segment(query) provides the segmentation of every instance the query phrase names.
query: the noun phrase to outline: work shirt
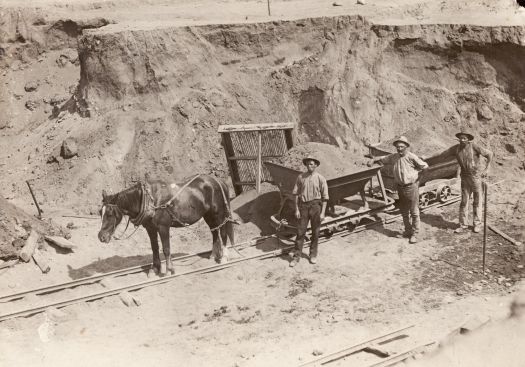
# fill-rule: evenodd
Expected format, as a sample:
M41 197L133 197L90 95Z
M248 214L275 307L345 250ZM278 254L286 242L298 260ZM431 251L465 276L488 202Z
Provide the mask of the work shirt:
M475 143L469 142L463 147L459 144L449 149L451 154L454 154L458 162L461 169L461 176L467 176L480 177L482 172L484 172L487 166L482 162L481 157L482 156L488 159L494 154L489 150Z
M300 174L297 178L293 191L293 195L298 195L301 202L307 202L318 199L325 201L327 201L329 197L328 194L328 188L326 180L322 175L314 171L313 173L307 172Z
M394 153L378 160L385 165L393 165L394 182L399 185L407 185L416 182L418 178L419 171L428 167L428 164L413 153L407 150L406 155L402 156L398 153Z

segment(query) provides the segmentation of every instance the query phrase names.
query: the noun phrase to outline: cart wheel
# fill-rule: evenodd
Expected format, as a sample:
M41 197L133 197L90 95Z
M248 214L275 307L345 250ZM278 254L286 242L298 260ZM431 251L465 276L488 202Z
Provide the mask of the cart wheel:
M419 207L423 208L428 206L428 205L430 201L430 194L428 192L421 194L419 197Z
M447 201L450 197L452 193L450 186L444 185L446 186L441 187L438 191L437 197L439 201L443 203Z

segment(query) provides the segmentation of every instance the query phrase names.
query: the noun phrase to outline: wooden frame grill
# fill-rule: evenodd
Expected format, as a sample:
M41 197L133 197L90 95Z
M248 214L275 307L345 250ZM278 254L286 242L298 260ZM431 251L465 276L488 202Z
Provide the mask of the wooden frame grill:
M267 170L263 165L263 161L283 156L293 145L292 131L294 127L294 123L272 123L268 124L219 125L218 131L221 135L225 153L229 168L232 181L236 195L242 193L245 188L250 188L254 186L258 194L260 192L260 184L263 182L271 182L271 176Z

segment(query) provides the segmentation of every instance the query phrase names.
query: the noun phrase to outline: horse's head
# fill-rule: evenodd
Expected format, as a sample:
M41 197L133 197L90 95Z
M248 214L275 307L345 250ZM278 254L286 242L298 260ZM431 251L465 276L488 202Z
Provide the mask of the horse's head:
M114 233L116 228L121 222L123 217L123 213L116 203L116 195L109 195L103 190L102 194L103 198L100 213L102 219L102 223L101 228L98 234L98 237L100 241L105 243L109 243Z

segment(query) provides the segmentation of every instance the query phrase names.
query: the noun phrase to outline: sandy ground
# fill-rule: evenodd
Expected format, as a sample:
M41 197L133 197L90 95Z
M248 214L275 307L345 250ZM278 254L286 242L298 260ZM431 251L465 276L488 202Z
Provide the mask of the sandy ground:
M305 259L295 269L289 269L287 257L247 262L219 272L181 278L164 285L144 289L133 293L142 303L137 307L127 307L116 297L69 306L58 312L0 322L0 366L136 366L154 362L174 363L192 366L294 366L407 324L416 324L409 343L441 339L471 317L498 320L506 317L513 294L523 284L523 252L494 234L489 235L487 275L480 274L482 237L478 233L456 236L452 232L457 222L457 204L424 214L422 234L418 244L410 245L398 235L402 229L400 222L321 244L319 263L311 266ZM452 1L378 0L359 5L352 1L272 1L269 17L266 1L141 1L123 0L88 2L34 0L30 5L42 7L50 18L89 19L102 16L113 22L104 31L146 29L166 26L257 22L359 13L378 24L465 23L492 26L525 24L525 11L510 0L478 1L456 0ZM11 94L1 102L20 106L9 111L10 133L2 133L1 167L7 169L2 179L4 196L31 214L36 210L21 188L29 173L48 177L43 156L41 164L32 164L26 153L35 136L42 136L41 149L59 151L61 142L72 129L79 133L108 128L104 121L92 120L92 126L76 115L71 115L55 124L39 125L53 111L46 101L32 113L25 108L24 87L28 81L40 79L40 87L31 95L33 100L55 97L57 101L66 101L80 76L74 46L68 49L47 51L27 69L22 62L14 63L2 73L2 84L6 82ZM51 263L51 272L44 274L32 263L20 264L13 268L0 270L0 294L8 294L150 261L151 252L145 231L140 228L131 238L106 245L99 243L96 236L100 223L98 218L79 218L67 216L95 214L97 208L76 208L79 192L67 192L59 207L45 206L45 216L70 229L73 241L79 247L69 254L47 245L40 250ZM490 182L506 179L491 190L489 221L523 242L523 174L516 168L505 175L505 169L514 158L502 158ZM210 236L205 227L199 226L172 232L173 253L192 253L210 249ZM258 217L256 223L247 223L237 228L238 242L246 241L269 229ZM109 152L119 156L132 140L126 121L119 121L123 133ZM63 175L79 166L83 157L53 162ZM276 248L276 243L269 242L248 251L250 255ZM50 297L72 296L78 292L100 290L99 284ZM87 160L84 176L99 175L98 167ZM120 157L106 163L111 170L119 167ZM19 1L1 1L2 6L19 6ZM211 265L211 260L200 259L193 266ZM42 195L56 186L36 187ZM0 311L10 310L11 304L0 304ZM131 278L137 281L147 279L144 273ZM39 304L39 299L28 299L26 304ZM57 67L61 55L67 56Z

